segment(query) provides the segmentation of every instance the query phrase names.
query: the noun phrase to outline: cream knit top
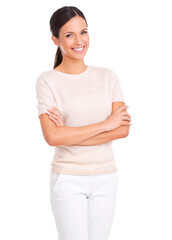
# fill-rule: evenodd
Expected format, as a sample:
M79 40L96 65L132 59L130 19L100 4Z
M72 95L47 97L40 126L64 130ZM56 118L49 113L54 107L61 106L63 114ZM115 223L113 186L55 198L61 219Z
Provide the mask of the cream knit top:
M43 113L46 113L48 108L52 106L56 107L61 114L65 126L72 127L78 127L100 122L105 120L112 113L112 102L119 101L124 103L124 100L120 84L116 74L111 70L107 68L88 65L85 71L79 74L69 74L57 71L58 70L48 70L39 75L36 82L36 88L38 116ZM117 171L114 155L112 147L112 141L103 144L86 146L72 145L68 146L60 145L54 147L54 155L51 164L51 173L58 173L82 175L94 175L111 173Z

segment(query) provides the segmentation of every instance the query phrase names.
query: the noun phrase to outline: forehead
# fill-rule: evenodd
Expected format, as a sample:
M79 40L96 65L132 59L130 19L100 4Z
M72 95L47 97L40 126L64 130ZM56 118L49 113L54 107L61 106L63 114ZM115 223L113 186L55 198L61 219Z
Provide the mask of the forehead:
M71 18L68 22L61 27L60 32L75 32L80 31L85 28L87 27L86 22L83 18L79 16L74 16L76 17Z

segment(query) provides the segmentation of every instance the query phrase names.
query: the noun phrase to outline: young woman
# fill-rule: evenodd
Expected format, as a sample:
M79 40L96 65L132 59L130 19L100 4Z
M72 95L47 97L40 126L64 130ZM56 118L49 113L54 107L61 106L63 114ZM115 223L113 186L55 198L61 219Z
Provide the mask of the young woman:
M36 86L38 105L38 114L44 138L49 145L55 147L55 151L53 160L51 164L50 179L50 201L59 237L59 240L107 240L111 229L114 212L117 193L118 179L117 170L112 149L112 141L116 139L128 137L131 118L127 111L120 85L117 76L112 70L102 67L97 67L85 64L84 58L89 47L89 38L87 22L84 15L77 7L68 6L59 9L52 14L50 21L50 27L52 34L52 40L57 47L57 51L53 69L43 72L37 79Z

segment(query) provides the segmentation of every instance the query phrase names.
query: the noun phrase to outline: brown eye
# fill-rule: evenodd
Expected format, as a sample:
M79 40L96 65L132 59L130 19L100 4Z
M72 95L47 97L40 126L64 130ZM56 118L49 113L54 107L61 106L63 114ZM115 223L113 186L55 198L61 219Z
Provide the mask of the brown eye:
M88 31L83 31L82 34L86 34L87 32Z
M66 35L66 37L68 38L72 35L70 34Z

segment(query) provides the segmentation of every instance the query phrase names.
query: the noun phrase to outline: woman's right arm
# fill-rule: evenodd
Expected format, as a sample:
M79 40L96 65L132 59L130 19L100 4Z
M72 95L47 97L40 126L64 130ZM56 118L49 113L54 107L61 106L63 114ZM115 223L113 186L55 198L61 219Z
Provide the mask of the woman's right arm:
M48 114L44 113L39 116L43 134L46 141L50 146L65 145L73 145L83 141L100 133L111 130L117 128L121 126L129 125L130 117L126 110L127 106L121 106L116 112L112 114L104 121L99 122L94 124L87 125L82 127L71 127L63 126L57 127L54 122L50 120Z
M88 125L81 127L72 127L62 126L58 127L51 121L46 113L44 113L39 116L42 130L45 141L51 146L64 145L72 145L85 140L98 134L102 132L106 131L106 129L104 121L97 123Z

